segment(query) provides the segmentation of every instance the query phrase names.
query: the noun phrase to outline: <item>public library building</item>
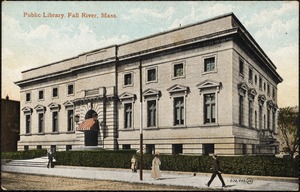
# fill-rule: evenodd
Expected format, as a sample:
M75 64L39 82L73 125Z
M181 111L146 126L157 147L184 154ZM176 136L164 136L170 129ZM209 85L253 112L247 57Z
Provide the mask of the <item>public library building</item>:
M146 153L158 152L168 154L198 154L241 155L274 154L278 152L277 131L277 85L283 80L276 71L276 67L233 13L231 13L196 23L131 41L123 44L110 46L84 53L77 56L22 72L22 80L15 83L21 88L20 137L17 150L24 150L54 147L58 150L72 150L84 148L125 149L139 149L141 126L143 131L143 142Z

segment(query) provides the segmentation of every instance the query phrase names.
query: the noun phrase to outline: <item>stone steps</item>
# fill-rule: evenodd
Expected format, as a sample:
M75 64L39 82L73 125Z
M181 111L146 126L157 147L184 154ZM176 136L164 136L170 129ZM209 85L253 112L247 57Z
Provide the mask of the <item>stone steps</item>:
M46 157L42 157L40 158L31 159L19 160L11 160L8 162L6 162L6 165L9 166L15 166L32 167L43 167L47 166L48 160L48 158Z

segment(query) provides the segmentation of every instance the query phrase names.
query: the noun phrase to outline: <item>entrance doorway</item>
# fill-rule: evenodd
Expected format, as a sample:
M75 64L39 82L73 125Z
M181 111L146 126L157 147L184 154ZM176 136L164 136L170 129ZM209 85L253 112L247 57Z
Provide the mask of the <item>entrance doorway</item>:
M95 111L91 109L91 110L88 111L85 116L85 120L92 119L92 118L94 119L94 123L89 126L91 126L89 130L85 130L84 133L84 140L85 146L97 146L98 144L98 134L99 130L98 115Z

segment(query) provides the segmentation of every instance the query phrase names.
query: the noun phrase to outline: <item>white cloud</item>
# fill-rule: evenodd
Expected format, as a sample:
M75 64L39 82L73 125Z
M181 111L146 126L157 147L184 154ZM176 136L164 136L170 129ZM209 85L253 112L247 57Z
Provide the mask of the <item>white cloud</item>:
M272 8L265 10L262 11L258 13L253 14L249 20L245 20L245 27L248 28L255 26L261 26L265 25L274 21L274 18L277 18L284 15L284 16L288 16L290 14L288 13L294 12L298 13L298 6L299 6L298 2L294 1L289 2L287 1L283 3L281 8L280 9Z
M78 54L106 46L125 42L129 40L129 37L124 35L120 36L100 37L85 23L81 23L76 26L63 24L62 26L41 24L34 28L30 27L26 30L21 28L21 25L19 21L9 16L4 16L3 19L5 21L3 29L5 32L5 38L2 39L2 81L2 98L9 94L10 98L19 100L19 89L13 82L21 80L21 71L50 63L78 55Z
M230 5L225 5L221 3L214 3L212 6L211 4L207 5L203 4L199 4L196 2L191 2L189 3L190 7L190 13L180 18L176 18L174 21L168 28L169 29L177 28L177 27L189 24L200 21L201 20L207 19L212 17L231 12L233 12L233 10L234 6Z
M202 11L201 12L207 16L205 17L207 17L211 18L209 17L217 16L223 14L230 13L228 12L233 12L234 6L232 5L226 5L221 3L217 3L207 9L202 9Z
M274 20L271 25L263 27L255 33L255 39L260 42L274 42L273 46L274 45L293 42L295 37L289 35L292 33L296 32L298 27L298 20L297 18L293 18L284 23L282 20L278 19Z
M298 80L299 75L298 71L299 57L298 51L300 47L296 44L293 45L279 48L279 49L273 52L268 53L269 56L277 68L277 71L282 78L283 78L283 82L278 85L278 103L279 107L292 106L298 105L298 92L299 78Z
M192 3L189 3L191 7L190 14L187 15L181 18L176 18L172 24L168 27L168 29L172 29L177 28L181 26L189 24L197 20L199 14L197 14L196 6L195 2L190 2Z

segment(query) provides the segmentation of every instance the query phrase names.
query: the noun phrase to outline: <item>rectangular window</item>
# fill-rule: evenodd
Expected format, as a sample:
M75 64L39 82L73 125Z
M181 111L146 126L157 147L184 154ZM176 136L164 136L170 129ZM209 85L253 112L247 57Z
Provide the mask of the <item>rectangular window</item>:
M243 124L243 119L244 109L243 104L244 106L243 101L244 103L244 97L240 95L239 98L239 125L242 126Z
M147 72L147 82L157 81L156 80L156 68L151 68L153 69L148 69Z
M214 154L214 144L203 144L203 154L205 155Z
M52 91L52 97L58 97L58 88L56 87L57 88L53 88Z
M125 121L125 128L131 128L132 126L132 103L128 103L124 105L125 109L124 108L125 112L125 119L124 117Z
M31 100L31 94L30 93L26 93L26 102L30 102Z
M215 57L212 57L204 59L204 70L205 72L214 71L215 69Z
M276 123L275 119L276 115L275 116L275 111L272 111L272 131L275 131L275 121Z
M124 85L132 85L132 74L130 73L126 74L124 76Z
M266 129L266 115L264 115L264 120L263 118L264 122L264 124L263 127L264 125L263 129Z
M122 145L122 147L123 150L127 150L131 149L131 145L129 144L126 144Z
M146 154L155 154L155 145L153 144L146 144Z
M253 71L250 67L249 69L249 81L252 82L253 80Z
M207 123L214 123L216 122L215 113L215 94L205 94L204 97L204 117L205 123L204 121L205 125Z
M270 109L267 109L267 129L270 130Z
M40 100L44 99L44 92L45 91L41 90L37 93L39 93L38 98Z
M67 86L68 90L68 95L70 95L74 94L74 86L75 85L71 84Z
M148 101L147 103L148 123L148 127L152 127L156 126L156 101L154 100L152 101Z
M255 78L255 85L257 85L257 77L256 74L254 80Z
M37 150L41 150L42 148L42 146L41 145L37 145Z
M39 113L38 116L38 127L39 133L44 133L44 114L43 113Z
M29 150L29 146L27 145L24 146L24 151L28 151Z
M267 84L267 95L270 95L270 86L271 85Z
M272 96L275 101L275 94L276 96L275 91L275 89L273 87L272 92Z
M180 77L184 76L184 74L183 63L179 63L181 64L175 64L174 67L174 77Z
M58 132L58 112L56 111L54 112L52 112L52 132Z
M183 125L184 123L184 98L182 97L177 97L179 98L174 98L174 124L177 125Z
M50 147L53 152L55 153L56 151L56 145L51 145Z
M244 73L244 61L240 59L239 62L239 73L243 75Z
M242 154L245 155L247 154L247 145L246 144L242 144Z
M66 151L68 151L72 150L72 145L66 145Z
M253 101L249 100L249 120L248 118L249 124L249 128L252 128L253 124L252 126L253 116Z
M183 152L183 145L181 144L172 144L172 154L175 155L182 154Z
M259 87L262 91L262 79L263 78L259 77Z
M31 132L31 115L26 115L25 120L26 118L26 134L27 134Z
M262 117L263 119L262 114L263 116L262 111L262 106L259 106L259 130L262 130Z
M257 111L255 111L255 129L257 129Z
M74 129L74 120L73 122L74 116L73 118L74 114L73 110L69 110L67 111L68 115L67 113L68 117L67 115L68 123L68 131L73 131Z

